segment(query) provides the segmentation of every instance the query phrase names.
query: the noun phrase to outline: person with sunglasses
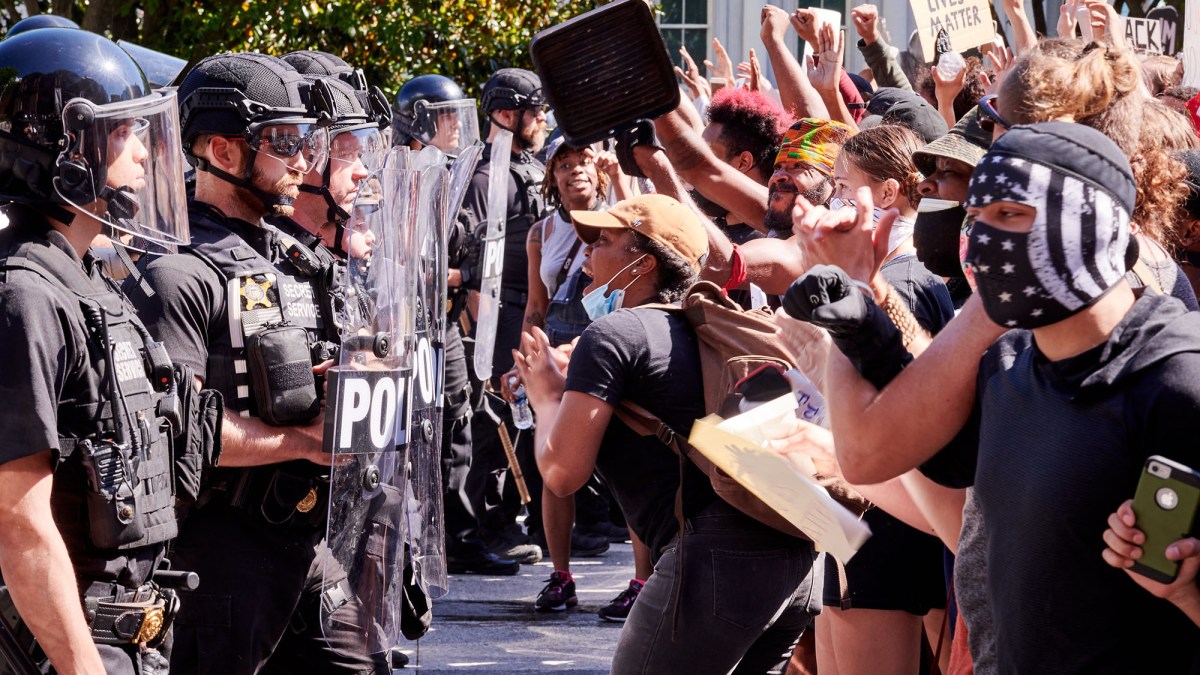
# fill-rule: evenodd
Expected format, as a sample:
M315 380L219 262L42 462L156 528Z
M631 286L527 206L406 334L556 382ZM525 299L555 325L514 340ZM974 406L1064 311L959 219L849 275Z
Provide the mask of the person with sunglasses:
M386 672L383 655L372 655L356 636L352 588L324 583L322 561L331 457L322 451L323 428L321 354L340 341L326 266L311 248L266 223L263 218L294 217L300 189L311 173L322 177L330 151L328 126L337 120L337 91L322 79L307 79L278 58L256 53L231 53L204 58L186 74L179 89L183 152L196 169L196 193L189 205L192 245L146 264L145 277L155 294L137 301L150 329L197 379L222 393L225 409L220 465L206 466L203 485L174 546L173 563L198 573L204 584L189 613L178 622L171 667L178 673L253 674L261 671L343 673ZM322 631L322 608L347 614L344 631Z

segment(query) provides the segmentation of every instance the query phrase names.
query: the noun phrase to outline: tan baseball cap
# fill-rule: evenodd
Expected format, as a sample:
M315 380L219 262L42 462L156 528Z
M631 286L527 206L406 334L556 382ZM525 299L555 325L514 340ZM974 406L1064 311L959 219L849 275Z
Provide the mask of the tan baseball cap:
M579 237L586 243L591 244L598 238L600 229L628 229L638 232L670 249L692 264L693 268L699 271L701 258L708 253L708 240L704 226L697 213L671 197L657 194L648 194L620 202L607 211L574 210L569 213Z

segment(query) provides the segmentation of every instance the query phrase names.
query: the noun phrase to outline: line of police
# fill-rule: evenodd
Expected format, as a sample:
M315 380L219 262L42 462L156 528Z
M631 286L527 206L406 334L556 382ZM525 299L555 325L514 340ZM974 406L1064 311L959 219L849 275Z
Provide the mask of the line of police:
M363 639L382 621L326 542L330 474L345 464L327 453L322 396L324 373L351 316L371 311L376 300L347 290L369 272L373 231L355 231L354 207L371 202L372 177L388 153L392 112L384 95L341 59L318 52L297 52L280 59L259 54L224 54L201 60L174 90L153 90L135 61L114 42L74 27L48 27L12 33L0 43L0 201L10 224L0 232L0 351L8 361L0 377L0 545L0 673L64 672L77 673L383 673L393 666L384 639ZM487 552L478 538L478 519L464 490L472 445L469 409L473 390L458 329L446 330L443 465L447 545L452 560L473 572L512 568L515 563ZM536 76L509 68L485 86L484 108L495 125L515 132L509 197L509 241L523 250L526 229L541 213L538 166L529 154L545 132ZM476 143L474 104L456 96L401 97L395 142L439 147L453 157ZM468 188L464 214L450 239L452 287L477 288L479 251L473 232L486 214L487 158ZM521 328L519 291L505 282L495 353L503 361ZM429 626L428 601L420 584L405 584L405 634L419 635ZM395 547L384 551L369 536L362 551L394 566ZM195 169L194 194L184 190L184 160ZM522 132L530 110L542 131ZM467 303L457 291L451 317ZM108 273L128 274L120 287ZM374 523L405 521L395 514Z

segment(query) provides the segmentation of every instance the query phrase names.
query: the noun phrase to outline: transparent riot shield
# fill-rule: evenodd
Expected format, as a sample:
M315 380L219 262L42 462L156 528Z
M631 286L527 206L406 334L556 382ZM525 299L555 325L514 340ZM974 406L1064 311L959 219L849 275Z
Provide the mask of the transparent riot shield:
M413 250L402 238L399 223L415 210L415 175L386 166L361 182L350 225L373 235L375 242L368 253L347 259L346 301L341 320L342 342L337 362L327 373L325 449L333 455L326 545L319 553L323 570L321 625L329 646L337 651L374 654L387 651L401 640L401 590L407 532L405 480L406 454L411 426L413 341L411 271L415 258Z
M481 287L476 329L473 365L476 376L481 382L491 378L496 332L498 328L501 281L503 271L509 173L511 155L512 133L502 130L493 142L490 157L490 173L489 177L487 227L483 237Z
M419 261L413 267L412 286L414 290L415 326L413 424L409 455L410 515L409 534L414 578L431 600L444 595L448 590L445 554L443 491L441 471L442 417L442 400L444 385L445 278L447 274L447 251L441 231L441 215L449 184L446 156L435 147L431 146L410 156L412 172L419 178L417 208L414 221L414 247Z

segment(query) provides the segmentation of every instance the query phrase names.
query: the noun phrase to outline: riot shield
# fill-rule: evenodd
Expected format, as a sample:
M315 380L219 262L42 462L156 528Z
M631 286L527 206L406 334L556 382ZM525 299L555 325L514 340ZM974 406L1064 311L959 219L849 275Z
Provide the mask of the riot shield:
M498 327L501 283L503 269L507 212L507 200L512 138L511 132L501 131L493 142L491 147L488 198L487 228L482 238L482 266L480 298L475 330L474 371L478 380L486 382L492 374L496 332Z
M341 317L342 342L337 363L327 373L325 448L333 456L326 544L320 552L323 570L322 629L332 650L373 654L387 651L403 638L400 626L404 545L407 534L405 479L406 453L411 422L412 363L411 288L409 281L414 255L401 238L397 220L412 211L414 176L386 165L362 181L352 216L352 226L375 236L370 252L347 259L345 308Z
M435 147L430 146L411 156L413 173L419 177L418 206L414 223L414 248L418 258L413 277L416 341L414 355L414 396L413 431L409 454L409 483L412 495L409 533L414 579L432 600L448 592L445 552L443 490L441 473L442 401L444 387L445 280L447 273L447 250L442 232L441 219L449 185L446 156Z

